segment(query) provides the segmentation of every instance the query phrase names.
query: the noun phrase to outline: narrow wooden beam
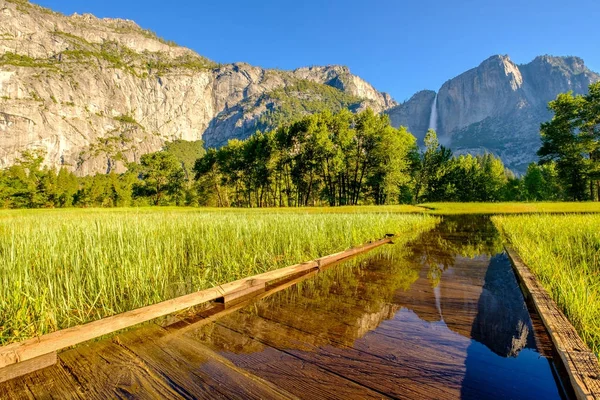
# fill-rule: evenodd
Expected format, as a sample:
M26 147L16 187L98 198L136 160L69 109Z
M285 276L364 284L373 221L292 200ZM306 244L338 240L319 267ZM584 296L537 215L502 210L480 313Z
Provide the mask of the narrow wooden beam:
M272 287L268 288L265 292L259 292L255 297L241 299L241 302L235 302L231 305L217 310L215 305L214 312L207 316L201 316L199 319L196 314L193 318L185 318L175 323L162 327L168 330L173 334L181 335L191 330L199 329L201 327L239 310L258 300L263 299L288 288L298 283L316 276L320 271L315 269L315 270L300 275L294 278L285 279L277 283Z
M237 292L243 292L254 286L263 285L271 281L303 272L308 272L377 247L391 242L391 238L386 238L368 244L310 261L267 272L179 297L84 324L61 330L20 342L11 344L0 348L0 368L30 360L69 347L145 322L177 312L203 303L221 298Z
M5 367L0 369L0 383L22 376L27 374L56 364L57 360L57 352L52 352L41 356Z
M534 275L520 257L516 251L509 247L505 247L517 276L527 294L531 299L551 338L558 354L569 376L570 382L578 399L600 399L600 365L596 356L579 336L575 329L545 290Z
M228 307L245 299L251 296L255 296L260 292L264 292L266 288L266 285L264 281L261 281L250 287L244 289L229 293L223 296L223 303Z

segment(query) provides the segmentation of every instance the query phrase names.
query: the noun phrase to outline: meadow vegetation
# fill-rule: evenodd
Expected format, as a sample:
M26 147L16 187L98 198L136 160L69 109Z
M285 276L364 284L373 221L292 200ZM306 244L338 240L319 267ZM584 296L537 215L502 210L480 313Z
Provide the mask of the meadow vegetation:
M521 216L493 216L492 220L502 234L518 252L522 258L566 315L581 336L596 354L600 356L600 215L523 215Z
M67 210L5 211L0 214L0 345L115 314L237 279L333 253L391 233L413 235L431 228L436 224L436 218L420 214L401 214L376 212L350 213L261 212L243 211L225 212L175 208L159 209L122 209L112 210Z
M447 202L443 203L424 203L418 205L429 213L442 215L449 214L510 214L533 213L595 213L600 212L600 202L499 202L495 203L487 202L470 202L466 203L452 202Z

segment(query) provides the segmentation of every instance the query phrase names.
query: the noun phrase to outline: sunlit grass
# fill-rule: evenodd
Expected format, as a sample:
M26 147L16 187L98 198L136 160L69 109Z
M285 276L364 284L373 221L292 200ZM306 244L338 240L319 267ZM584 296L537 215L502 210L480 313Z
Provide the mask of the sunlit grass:
M224 211L173 208L167 209L148 208L144 209L0 211L0 343L4 344L93 320L255 274L323 256L381 237L387 233L407 234L431 228L437 223L435 218L420 214L400 214L388 212L338 213L317 213L316 209L278 212L248 210Z
M492 218L494 223L517 251L577 330L580 335L588 344L596 354L600 354L600 215L531 215L529 216L496 216Z
M542 212L546 213L585 212L600 212L600 202L535 202L531 203L511 202L505 202L503 203L426 203L418 205L435 214L494 214L517 213L537 213Z

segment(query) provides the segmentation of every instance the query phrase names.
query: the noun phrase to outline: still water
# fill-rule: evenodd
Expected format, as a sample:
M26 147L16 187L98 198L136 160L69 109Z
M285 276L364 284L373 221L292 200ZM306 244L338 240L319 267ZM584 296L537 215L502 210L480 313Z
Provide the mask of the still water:
M529 312L497 233L487 216L447 216L438 227L407 244L402 241L332 268L220 319L216 323L198 330L193 335L236 365L303 398L371 398L391 397L411 399L435 398L494 399L550 399L571 398L571 393L563 389L553 358L551 342L537 317Z

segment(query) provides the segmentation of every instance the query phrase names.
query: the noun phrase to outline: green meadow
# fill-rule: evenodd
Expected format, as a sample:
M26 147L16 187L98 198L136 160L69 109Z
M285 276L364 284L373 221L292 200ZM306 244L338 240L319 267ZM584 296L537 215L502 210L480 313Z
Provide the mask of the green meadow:
M5 211L0 214L0 343L5 344L108 316L259 273L323 256L382 237L388 233L408 235L435 227L437 218L425 215L384 212L321 213L315 210L291 212L261 211L144 208L140 209L122 209Z
M448 202L444 203L423 203L418 206L434 214L509 214L532 213L596 213L600 212L600 202L500 202L496 203L492 202L485 203L479 202L467 202L463 203L455 202Z
M10 343L112 315L252 275L330 254L392 233L400 235L404 243L435 226L445 214L497 214L491 218L506 242L510 242L536 274L584 338L597 353L600 349L600 215L600 203L540 203L429 203L414 205L277 208L201 208L171 207L11 210L0 211L0 344Z
M526 263L568 318L581 336L596 354L600 354L600 215L542 215L498 216L492 217L493 222L513 248L515 248Z

